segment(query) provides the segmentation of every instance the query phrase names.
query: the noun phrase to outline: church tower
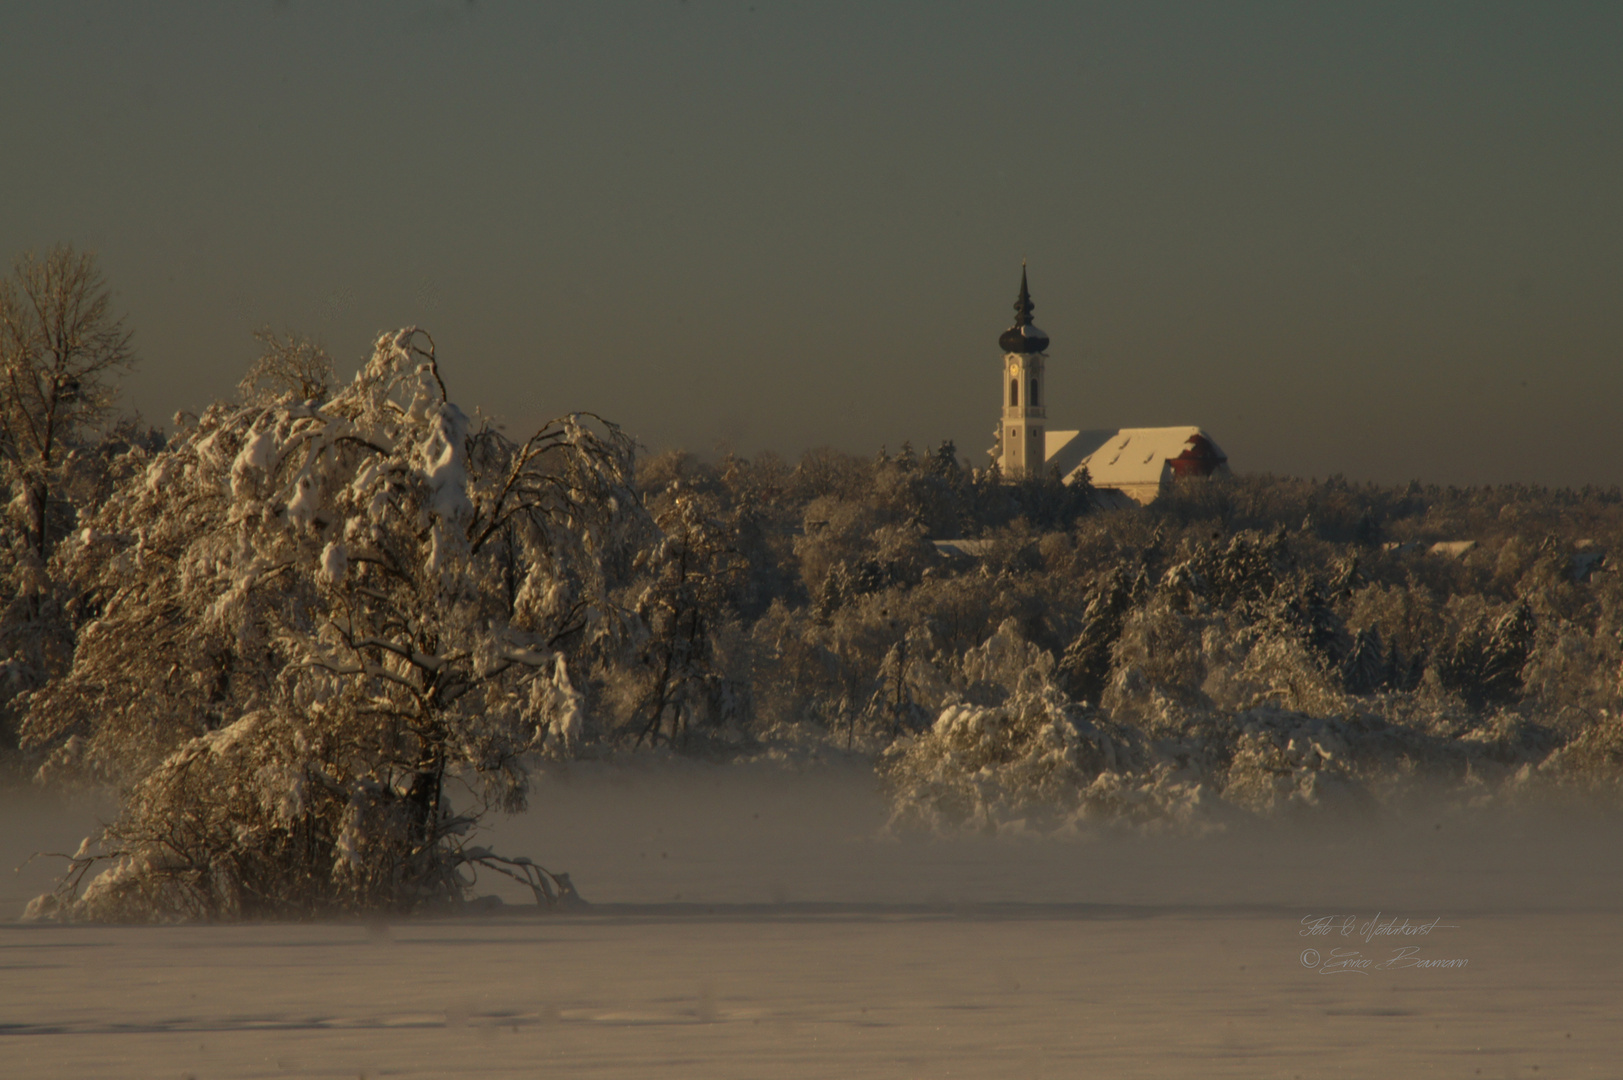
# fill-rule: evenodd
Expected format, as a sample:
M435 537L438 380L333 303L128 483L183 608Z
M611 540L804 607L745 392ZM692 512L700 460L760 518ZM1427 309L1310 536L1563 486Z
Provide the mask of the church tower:
M1015 305L1016 321L998 340L1004 352L1002 386L1003 409L999 429L999 464L1002 475L1010 479L1041 476L1045 463L1045 438L1046 416L1042 395L1046 391L1044 368L1049 337L1032 324L1033 304L1028 290L1025 265L1023 261L1020 291Z

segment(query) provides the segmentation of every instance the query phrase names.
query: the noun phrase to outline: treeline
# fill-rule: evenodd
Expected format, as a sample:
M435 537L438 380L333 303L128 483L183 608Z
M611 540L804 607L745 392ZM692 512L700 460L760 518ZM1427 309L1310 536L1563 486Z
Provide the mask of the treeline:
M637 488L659 518L679 502L708 521L719 583L705 618L713 642L712 669L749 708L650 729L647 739L737 738L806 723L854 735L895 733L931 719L947 701L912 691L929 681L921 669L942 670L1005 628L1056 659L1056 676L1070 699L1115 709L1137 685L1195 708L1238 709L1253 700L1227 685L1242 657L1175 638L1211 630L1290 632L1301 639L1317 685L1352 699L1418 691L1472 713L1514 706L1553 724L1618 708L1618 577L1605 556L1623 542L1623 491L1591 488L1388 486L1256 476L1187 481L1147 508L1101 509L1088 488L1047 481L1007 483L956 460L949 446L927 456L865 459L817 449L792 467L770 456L705 463L679 452L643 460ZM1281 686L1247 686L1253 696L1308 704ZM1149 610L1176 601L1152 628Z
M1009 485L932 455L930 468L908 457L867 461L822 451L795 466L728 459L710 466L678 454L646 461L638 477L651 506L679 491L723 526L734 562L731 597L713 615L714 669L730 708L696 711L705 722L664 729L677 745L830 742L878 752L900 823L939 828L1072 827L1085 820L1211 824L1229 816L1348 804L1396 808L1423 789L1477 804L1561 792L1615 791L1623 762L1623 582L1608 554L1623 549L1623 492L1593 488L1389 486L1257 476L1186 481L1148 508L1103 509L1085 488L1058 490L1053 482Z

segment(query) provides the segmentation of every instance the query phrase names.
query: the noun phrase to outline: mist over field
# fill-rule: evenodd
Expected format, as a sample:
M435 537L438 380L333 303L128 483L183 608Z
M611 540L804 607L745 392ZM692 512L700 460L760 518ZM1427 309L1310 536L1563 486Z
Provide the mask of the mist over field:
M536 783L529 810L489 822L492 846L532 856L570 875L592 907L783 908L838 906L954 911L979 905L1227 909L1494 912L1610 909L1623 894L1623 866L1612 851L1620 821L1615 810L1573 803L1481 813L1442 796L1421 799L1401 816L1364 812L1240 824L1194 836L1099 827L1060 837L1025 834L936 836L888 827L889 810L866 761L848 760L803 765L632 760L550 767ZM117 809L113 798L87 791L73 797L14 785L4 789L4 905L16 912L52 880L61 860L37 860L19 874L10 873L37 851L71 852ZM535 904L528 891L499 876L485 876L475 893L503 898L506 913Z
M497 822L492 831L508 848L541 851L572 873L588 899L630 903L925 905L1114 905L1186 907L1257 906L1308 910L1404 908L1491 911L1604 907L1623 894L1623 866L1606 852L1620 822L1615 814L1584 807L1475 816L1439 800L1397 819L1353 812L1337 818L1251 825L1197 837L1094 830L1063 838L1011 835L941 839L885 829L886 807L862 765L838 764L785 774L780 766L596 767L539 787L530 814Z
M72 1076L531 1076L541 1066L608 1076L913 1075L1063 1077L1101 1068L1122 1076L1393 1076L1422 1070L1473 1076L1602 1076L1613 1060L1623 941L1614 919L1623 878L1614 855L1617 815L1578 808L1465 815L1445 803L1395 819L1364 815L1235 829L1199 837L1102 832L1065 838L891 836L870 767L847 759L812 765L641 760L564 765L537 779L530 811L493 822L494 842L570 872L591 909L540 916L524 889L493 887L508 903L453 917L157 927L0 927L0 954L10 973L0 993L0 1040L12 1065ZM6 866L33 844L70 850L95 819L93 804L15 787L4 792ZM1381 964L1418 940L1418 957L1469 961L1463 968L1326 972L1303 965L1306 948L1355 950ZM1443 924L1423 938L1363 940L1360 926L1374 919ZM1303 937L1306 922L1356 917L1351 936ZM9 883L4 902L17 905L41 879Z

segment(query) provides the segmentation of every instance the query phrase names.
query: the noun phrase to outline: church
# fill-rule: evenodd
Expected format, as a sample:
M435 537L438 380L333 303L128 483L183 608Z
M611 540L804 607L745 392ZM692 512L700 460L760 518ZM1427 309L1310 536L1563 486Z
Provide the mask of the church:
M1002 413L996 433L997 444L990 452L1002 475L1009 478L1044 476L1055 472L1068 483L1085 472L1094 487L1112 501L1149 504L1178 478L1228 474L1227 458L1210 436L1198 427L1127 428L1116 430L1048 430L1043 399L1049 337L1033 324L1033 310L1024 263L1014 324L998 338L1003 352Z

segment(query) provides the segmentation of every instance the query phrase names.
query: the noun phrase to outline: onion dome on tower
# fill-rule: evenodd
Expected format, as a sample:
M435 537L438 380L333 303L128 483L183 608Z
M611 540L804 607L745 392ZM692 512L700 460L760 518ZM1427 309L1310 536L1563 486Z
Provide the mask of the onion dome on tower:
M1031 323L1034 307L1029 294L1024 261L1022 267L1022 278L1019 295L1014 307L1016 314L1015 323L999 337L999 345L1006 353L1023 354L1041 353L1050 345L1048 336Z

